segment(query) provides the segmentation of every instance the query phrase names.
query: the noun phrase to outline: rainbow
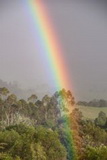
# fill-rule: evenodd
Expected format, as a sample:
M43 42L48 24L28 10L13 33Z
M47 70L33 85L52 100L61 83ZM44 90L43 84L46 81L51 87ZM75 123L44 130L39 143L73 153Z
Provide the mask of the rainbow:
M43 1L41 0L28 0L28 3L31 13L34 23L36 32L38 32L38 38L41 46L39 48L39 52L43 52L45 56L48 60L49 66L50 67L55 79L56 87L57 89L61 89L62 87L66 89L67 89L71 88L71 84L70 80L68 76L69 75L66 67L67 66L64 61L63 54L63 50L58 40L58 38L55 31L52 23L48 15L46 7Z
M54 28L52 22L49 17L48 15L47 9L44 3L44 1L40 0L29 0L27 1L31 17L32 17L34 24L35 29L38 34L39 48L39 52L42 52L43 55L47 57L49 65L51 69L51 71L54 76L57 90L61 90L63 88L67 89L71 89L71 83L66 65L64 59L63 54L63 50L60 44ZM68 138L68 147L70 151L71 149L71 153L73 153L73 149L72 145L73 145L72 135L70 131L69 130L68 125L65 126L66 131L66 135ZM67 119L66 118L66 123L69 123Z

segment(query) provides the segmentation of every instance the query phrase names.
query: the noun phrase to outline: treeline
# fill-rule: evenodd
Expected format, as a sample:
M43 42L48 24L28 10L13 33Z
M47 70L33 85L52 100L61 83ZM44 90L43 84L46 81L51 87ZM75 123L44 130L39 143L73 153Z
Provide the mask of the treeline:
M107 101L103 99L98 100L94 99L94 100L88 102L84 101L81 101L77 102L77 105L86 106L99 107L107 107Z
M35 91L31 89L22 89L16 81L12 82L9 82L9 83L0 79L0 87L4 87L5 86L10 92L15 94L18 98L22 98L27 99L27 97L33 93Z
M27 101L23 99L18 100L16 95L10 93L7 88L3 87L4 88L0 88L0 160L107 160L107 117L104 112L100 112L98 116L94 121L85 119L80 111L76 107L70 114L68 109L75 104L75 100L71 92L63 89L54 93L52 97L45 95L40 101L37 96L38 95L33 94L29 97Z
M32 93L36 93L38 96L38 97L42 98L44 94L45 93L49 93L50 87L47 85L36 86L35 88L30 87L32 88L25 88L21 87L21 86L17 81L9 82L4 81L0 79L0 87L4 87L4 86L12 93L16 95L18 99L23 99L27 100L27 99Z
M33 94L29 97L27 101L23 99L18 100L15 94L11 94L7 88L3 87L4 88L0 88L0 130L1 130L0 135L0 160L14 160L18 159L23 160L36 160L34 159L41 160L66 160L75 159L76 155L73 142L71 131L70 124L68 124L69 119L67 115L68 110L68 106L70 107L75 104L75 100L70 91L61 90L56 92L50 97L46 94L40 101L37 96L38 95Z
M24 122L30 125L42 125L47 126L54 127L63 115L68 112L68 106L70 106L70 107L75 104L75 100L70 91L65 91L64 89L60 91L55 92L53 96L49 97L51 96L45 95L40 101L37 96L38 95L33 94L29 97L27 101L26 101L23 99L18 100L16 95L15 94L11 94L7 88L3 87L4 88L0 88L0 104L1 108L0 113L0 119L2 127L6 127L8 126L17 124L21 122Z

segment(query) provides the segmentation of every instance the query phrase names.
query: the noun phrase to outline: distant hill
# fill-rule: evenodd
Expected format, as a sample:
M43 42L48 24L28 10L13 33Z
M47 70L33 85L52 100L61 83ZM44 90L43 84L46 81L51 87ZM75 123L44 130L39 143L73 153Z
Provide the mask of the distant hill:
M25 99L29 97L32 93L33 92L35 91L29 89L29 90L24 89L20 88L17 82L10 83L12 82L9 83L0 79L0 87L4 87L8 88L8 89L10 92L15 94L15 96L16 94L18 98L24 98Z
M94 100L88 102L84 101L79 101L77 104L77 105L82 106L88 106L91 107L89 106L98 107L107 107L107 101L103 99L98 100L94 99Z
M20 99L21 98L26 99L30 96L32 96L30 95L34 93L37 94L39 97L40 95L40 93L38 93L34 90L36 89L23 89L19 86L18 82L15 82L15 81L11 83L12 82L9 83L0 79L0 87L4 87L8 88L8 90L12 93L13 93Z

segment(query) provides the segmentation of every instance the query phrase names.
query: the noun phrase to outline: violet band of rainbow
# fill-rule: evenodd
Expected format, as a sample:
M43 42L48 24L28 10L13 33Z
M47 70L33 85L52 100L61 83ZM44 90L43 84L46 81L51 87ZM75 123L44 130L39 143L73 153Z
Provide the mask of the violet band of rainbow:
M45 5L45 1L41 0L28 0L28 4L32 15L32 17L34 21L35 26L34 26L38 33L38 40L40 41L41 47L39 51L38 52L42 50L43 53L42 54L47 57L50 68L51 66L52 73L50 73L54 75L56 85L56 89L61 90L59 89L66 88L64 89L69 89L71 88L71 84L67 68L67 66L64 61L63 53L63 49L60 44L58 40L58 38L56 34L53 26L52 21L51 21L49 16Z
M37 33L38 37L37 37L39 45L38 50L38 54L39 52L41 53L42 51L42 55L46 56L48 60L49 65L51 69L51 73L49 74L53 74L55 78L55 83L57 91L58 90L62 90L62 88L69 89L73 88L72 87L71 85L72 83L69 77L69 72L68 74L67 66L64 59L63 54L63 47L60 45L57 34L56 34L54 26L50 18L45 4L45 0L27 0L27 2L30 14L32 19L33 19L34 24L33 28L34 27ZM68 145L68 149L71 153L72 158L71 159L73 160L73 153L75 149L73 140L72 136L72 132L70 131L69 124L70 123L68 118L66 118L66 123L64 129L65 127L67 137L68 137L67 141Z

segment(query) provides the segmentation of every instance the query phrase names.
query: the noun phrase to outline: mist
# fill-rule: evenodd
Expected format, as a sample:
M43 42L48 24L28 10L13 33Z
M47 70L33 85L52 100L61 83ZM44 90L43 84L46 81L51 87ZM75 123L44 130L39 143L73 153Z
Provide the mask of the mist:
M48 9L49 14L52 20L61 44L64 51L64 57L67 67L69 71L69 75L72 82L73 90L76 99L89 100L95 98L97 99L102 98L107 99L107 76L106 72L107 64L107 44L106 46L107 38L107 34L106 3L98 1L76 1L72 0L63 1L50 1L46 0L45 3ZM17 81L22 88L38 90L48 93L52 93L55 87L54 76L51 72L47 63L46 57L43 57L39 54L38 54L35 37L36 35L35 30L27 5L25 1L17 0L1 0L0 3L0 79L9 82Z

